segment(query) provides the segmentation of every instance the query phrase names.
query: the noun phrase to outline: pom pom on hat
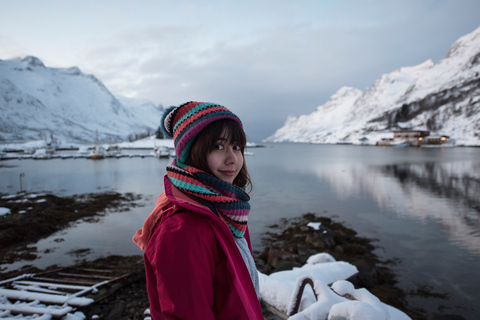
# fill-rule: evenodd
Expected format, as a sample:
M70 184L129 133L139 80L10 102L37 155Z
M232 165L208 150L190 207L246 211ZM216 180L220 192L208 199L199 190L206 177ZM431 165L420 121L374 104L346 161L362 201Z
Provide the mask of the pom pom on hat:
M198 133L203 130L206 126L215 121L223 119L230 119L236 121L242 128L243 126L240 120L236 115L226 108L220 105L213 103L199 102L191 101L174 108L170 107L165 112L162 118L162 128L168 136L172 136L174 141L176 156L178 165L184 165L189 156L190 149Z
M171 126L172 111L173 111L178 107L174 106L171 106L166 109L163 114L160 123L160 127L165 137L167 137L171 139L173 139L173 134Z

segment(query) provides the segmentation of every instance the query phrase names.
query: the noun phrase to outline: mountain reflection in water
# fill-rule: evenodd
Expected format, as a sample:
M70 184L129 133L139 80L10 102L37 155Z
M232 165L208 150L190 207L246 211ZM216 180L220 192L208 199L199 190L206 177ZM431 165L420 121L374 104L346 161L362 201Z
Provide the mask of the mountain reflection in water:
M375 201L381 210L391 211L401 216L410 216L423 221L427 219L434 219L440 223L443 230L450 240L464 247L476 255L480 255L480 163L472 161L456 161L454 162L428 162L370 165L358 162L344 163L321 163L311 168L319 179L326 179L337 195L349 201L360 193L366 194Z
M396 197L389 197L388 201L395 201L394 207L399 214L408 214L423 219L427 217L435 218L441 223L446 234L454 241L462 244L476 254L480 254L480 164L471 162L455 162L454 164L450 163L393 164L379 167L380 172L386 177L393 177L400 183L393 193L390 185L388 194L394 193ZM408 203L409 208L404 208L400 203ZM378 203L385 205L386 203L377 198ZM381 190L376 190L377 195Z

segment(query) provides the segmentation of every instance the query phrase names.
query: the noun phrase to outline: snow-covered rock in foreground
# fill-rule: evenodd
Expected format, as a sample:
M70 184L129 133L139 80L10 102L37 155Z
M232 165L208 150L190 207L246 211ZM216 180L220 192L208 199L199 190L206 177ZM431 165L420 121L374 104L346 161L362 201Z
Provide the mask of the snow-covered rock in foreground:
M405 313L391 306L385 304L365 289L355 289L351 283L345 280L358 272L356 267L346 262L338 262L330 255L326 253L320 253L310 257L304 266L287 271L276 272L268 276L259 272L261 299L265 302L287 315L292 313L300 286L304 279L308 278L313 280L313 289L317 295L316 299L313 290L305 288L299 306L299 312L293 315L288 319L297 320L406 320L412 320ZM333 283L329 288L329 283Z
M18 58L7 60L0 60L0 111L2 115L0 119L0 142L21 142L48 138L52 135L60 141L77 142L94 142L97 131L99 140L107 142L125 140L130 134L150 132L154 132L158 127L163 111L163 106L156 106L148 101L114 97L104 85L95 76L82 73L78 67L64 68L48 68L37 58L28 56L22 59Z
M342 87L324 104L318 107L313 113L296 117L289 116L284 126L265 141L273 142L287 142L333 143L346 142L356 144L365 143L374 144L383 138L393 138L392 129L407 128L430 131L434 133L446 134L455 139L459 145L480 145L480 28L460 38L453 44L446 57L436 64L430 60L416 66L404 67L382 76L370 87L363 91L349 87Z
M11 210L8 208L0 207L0 216L6 215L11 213Z

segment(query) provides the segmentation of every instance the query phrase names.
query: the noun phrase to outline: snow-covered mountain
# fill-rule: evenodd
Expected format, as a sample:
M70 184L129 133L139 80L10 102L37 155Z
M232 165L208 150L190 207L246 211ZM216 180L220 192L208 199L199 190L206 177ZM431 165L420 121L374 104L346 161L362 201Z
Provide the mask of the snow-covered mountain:
M18 142L43 139L52 135L58 140L72 142L94 142L97 131L99 140L107 142L125 140L129 135L155 131L158 127L163 111L163 106L156 106L150 101L114 97L102 83L92 75L83 74L78 67L64 68L53 68L47 67L37 58L30 55L22 59L0 60L0 143L13 142Z
M436 64L430 60L414 67L404 67L382 76L370 87L363 91L349 87L342 87L326 102L309 115L289 116L284 126L265 141L273 142L294 142L331 143L348 142L359 144L367 139L370 145L383 138L393 138L392 130L403 128L426 130L436 133L449 135L461 145L480 145L480 28L460 38L451 47L446 57Z

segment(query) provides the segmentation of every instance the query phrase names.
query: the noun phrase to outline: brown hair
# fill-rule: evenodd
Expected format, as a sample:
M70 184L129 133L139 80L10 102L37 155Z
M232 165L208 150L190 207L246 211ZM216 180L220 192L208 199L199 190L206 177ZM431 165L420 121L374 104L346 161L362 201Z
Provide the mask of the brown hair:
M212 174L209 168L207 160L207 156L215 147L219 139L223 138L230 142L237 144L241 147L241 152L244 159L243 166L235 179L234 179L233 184L241 188L248 188L250 192L252 188L252 183L245 163L244 150L246 143L246 136L244 131L240 125L236 121L229 119L223 119L213 122L207 126L198 134L193 143L186 164Z

